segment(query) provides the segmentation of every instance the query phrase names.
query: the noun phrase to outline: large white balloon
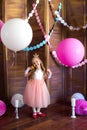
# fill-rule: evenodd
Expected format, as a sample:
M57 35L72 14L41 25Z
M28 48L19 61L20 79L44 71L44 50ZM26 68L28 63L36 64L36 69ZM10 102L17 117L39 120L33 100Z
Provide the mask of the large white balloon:
M9 49L16 52L22 50L27 47L30 43L32 39L33 35L33 32L31 27L25 20L18 18L14 18L9 20L8 20L3 26L1 30L1 39L4 45Z

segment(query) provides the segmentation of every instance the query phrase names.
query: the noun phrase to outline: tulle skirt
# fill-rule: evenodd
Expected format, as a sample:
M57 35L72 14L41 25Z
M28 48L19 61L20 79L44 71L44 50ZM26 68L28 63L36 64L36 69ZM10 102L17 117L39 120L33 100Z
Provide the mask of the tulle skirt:
M27 81L27 84L25 88L24 95L24 103L32 107L44 108L48 106L50 103L50 97L49 92L46 85L45 81L43 80L29 79L31 80Z

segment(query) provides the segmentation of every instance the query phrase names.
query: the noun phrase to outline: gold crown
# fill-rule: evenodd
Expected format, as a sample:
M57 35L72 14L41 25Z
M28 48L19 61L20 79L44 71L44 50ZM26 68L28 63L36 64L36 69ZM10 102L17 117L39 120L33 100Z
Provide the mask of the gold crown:
M39 56L36 52L33 56L33 58L39 58Z

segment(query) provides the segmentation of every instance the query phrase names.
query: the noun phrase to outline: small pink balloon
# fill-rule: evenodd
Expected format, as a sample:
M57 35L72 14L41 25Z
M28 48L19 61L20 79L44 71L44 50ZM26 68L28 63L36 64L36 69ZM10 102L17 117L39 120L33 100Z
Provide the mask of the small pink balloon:
M1 31L2 27L4 24L2 20L0 20L0 43L1 41Z
M87 115L87 101L82 99L78 99L77 101L76 99L76 104L75 111L77 115Z
M84 56L85 52L83 44L77 39L73 38L68 38L66 39L65 39L59 43L56 51L58 59L62 62L61 63L65 65L66 66L70 66L71 67L81 62Z
M0 115L1 117L4 113L5 115L6 109L6 105L1 99L0 101Z

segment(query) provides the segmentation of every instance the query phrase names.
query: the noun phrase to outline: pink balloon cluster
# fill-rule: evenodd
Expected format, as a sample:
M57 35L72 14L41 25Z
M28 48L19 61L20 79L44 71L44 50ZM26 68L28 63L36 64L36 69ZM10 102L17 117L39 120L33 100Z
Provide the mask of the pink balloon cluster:
M6 109L6 105L1 99L0 101L0 115L1 117L4 113L5 115Z
M76 102L75 111L77 115L87 115L87 101L85 99L84 95L80 93L75 93L71 96L71 100L73 98L75 98Z
M59 43L56 51L57 55L58 58L63 65L72 67L73 66L81 62L83 58L85 53L83 44L77 39L73 38L68 38L66 39L65 39Z
M76 101L76 109L75 110L76 114L81 115L87 115L87 101L83 99L79 99L77 100Z

